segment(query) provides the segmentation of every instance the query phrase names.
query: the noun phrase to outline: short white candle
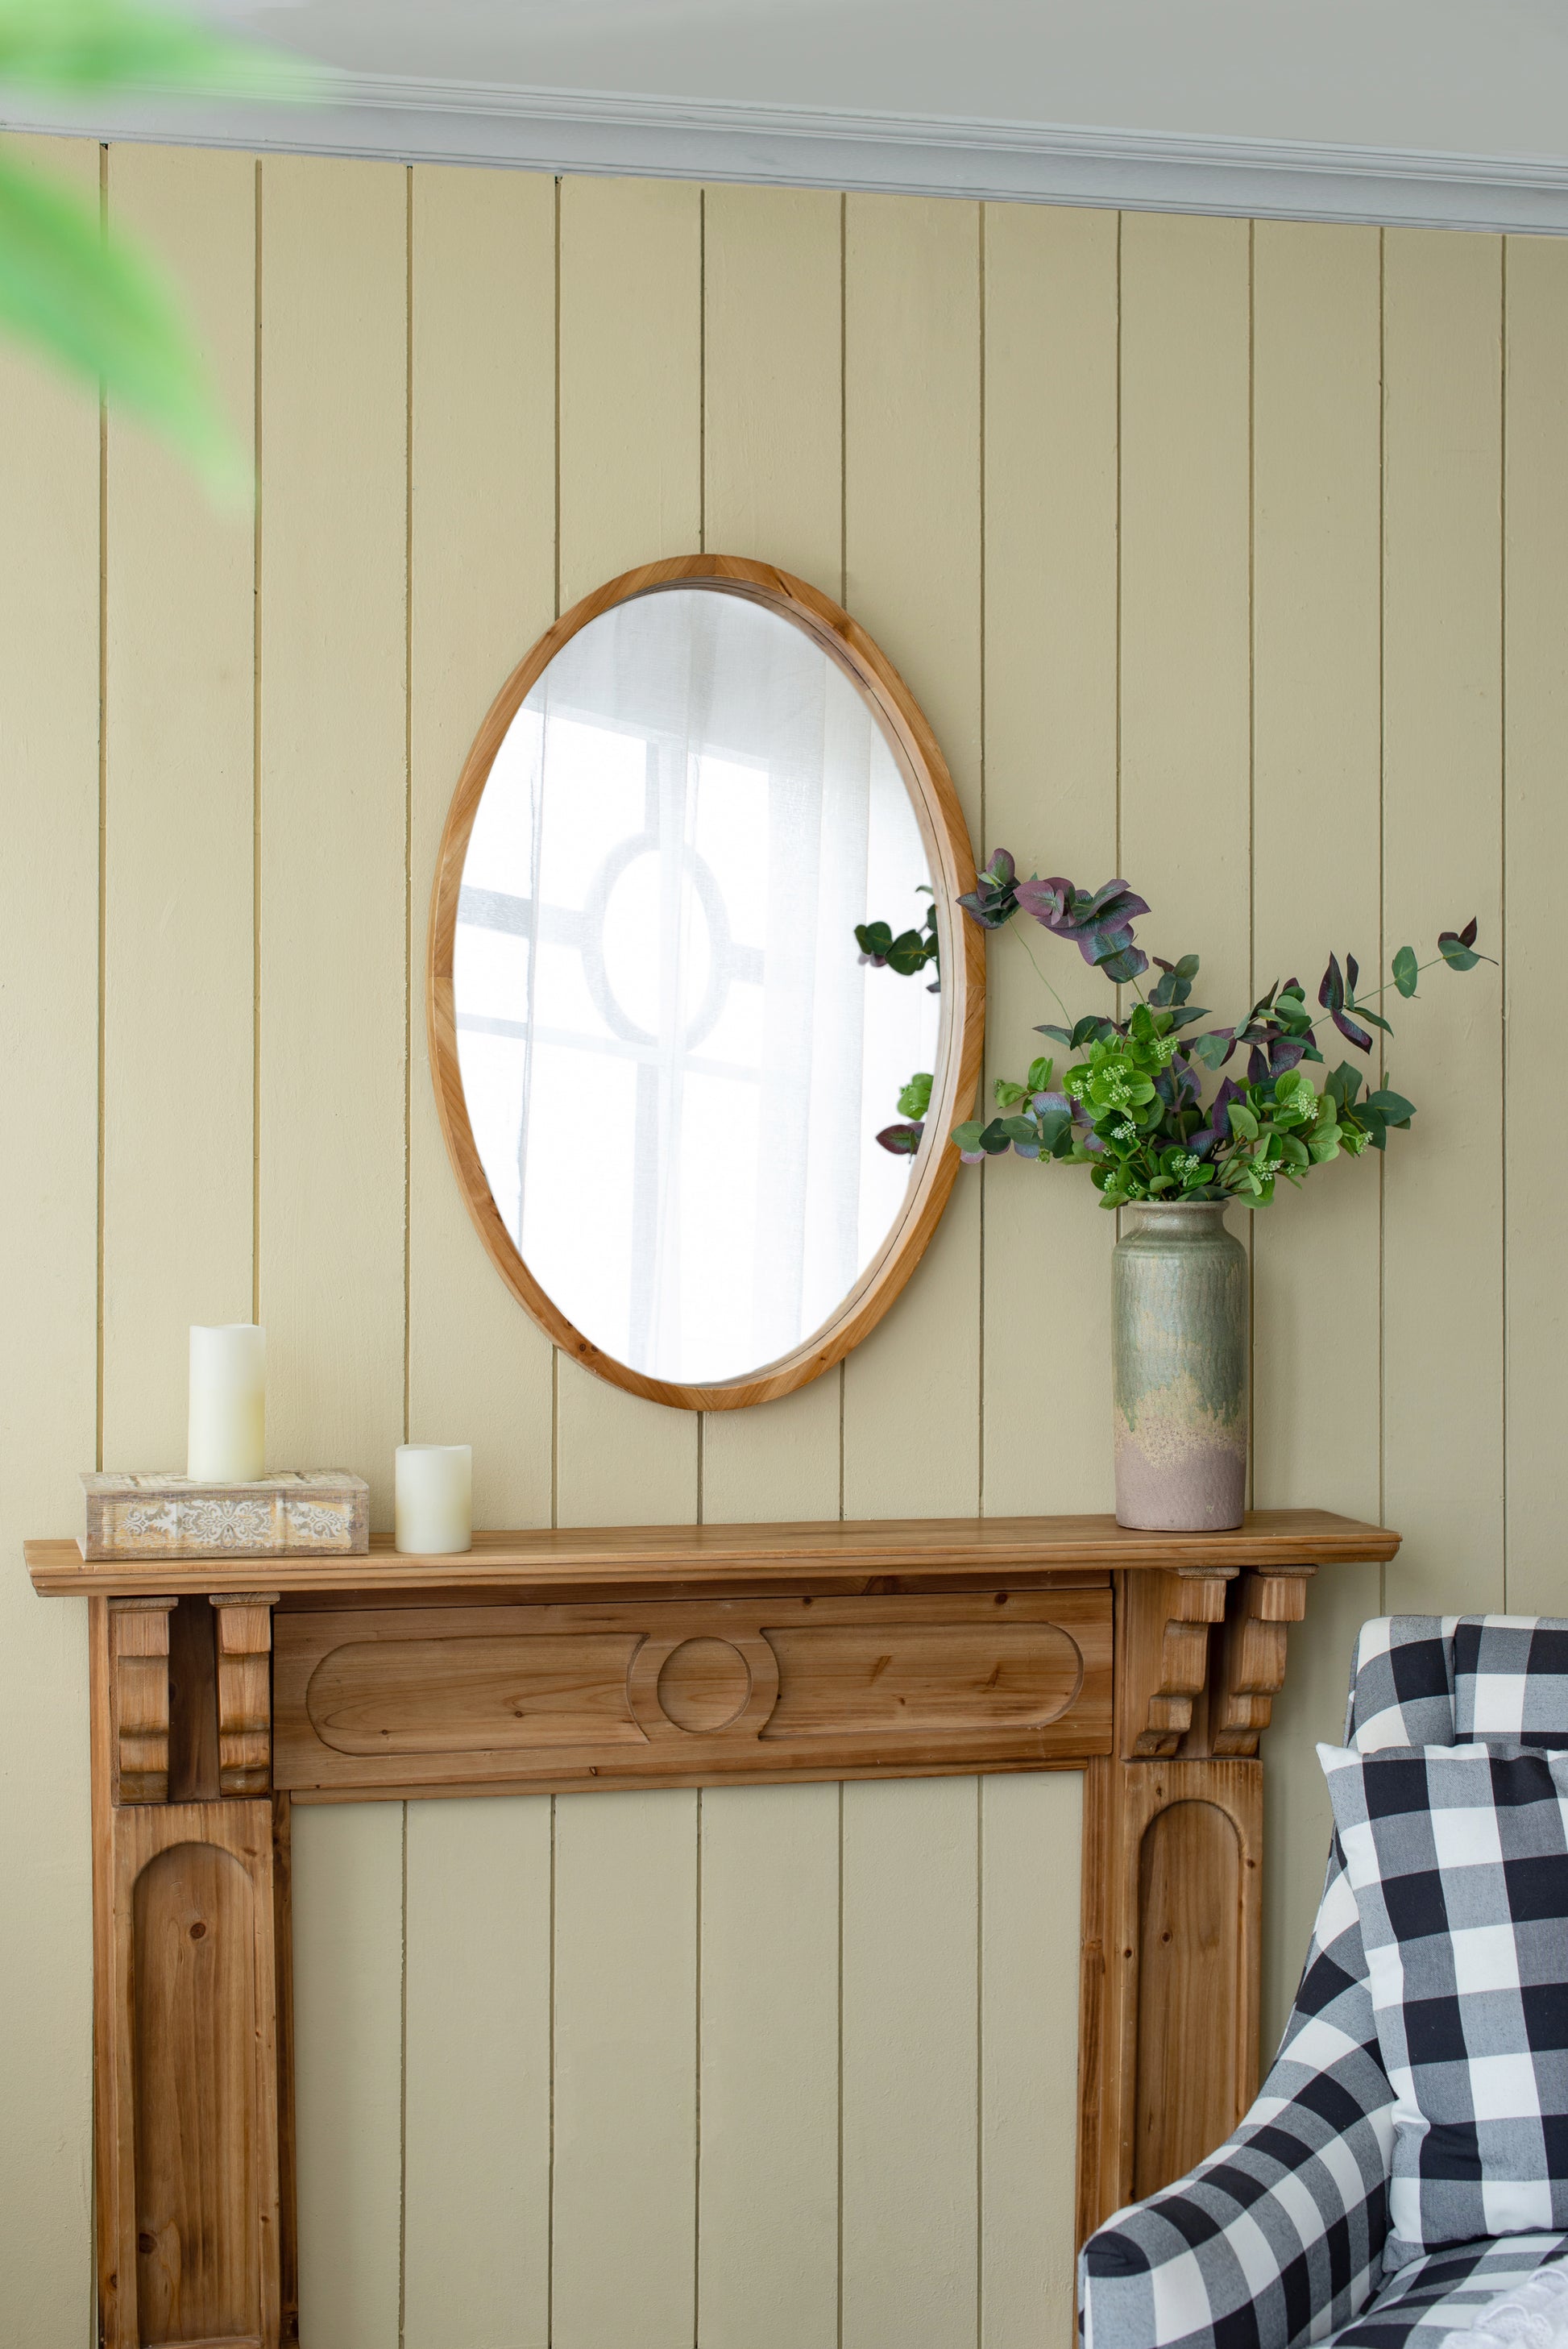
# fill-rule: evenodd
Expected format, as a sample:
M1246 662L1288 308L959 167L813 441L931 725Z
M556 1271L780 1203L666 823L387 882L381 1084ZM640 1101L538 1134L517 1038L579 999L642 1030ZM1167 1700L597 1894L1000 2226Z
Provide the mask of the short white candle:
M464 1553L471 1547L472 1454L470 1445L409 1445L397 1447L395 1461L395 1545L398 1552L418 1555Z
M265 1331L253 1324L191 1327L188 1444L188 1475L193 1482L250 1483L263 1475L265 1453Z

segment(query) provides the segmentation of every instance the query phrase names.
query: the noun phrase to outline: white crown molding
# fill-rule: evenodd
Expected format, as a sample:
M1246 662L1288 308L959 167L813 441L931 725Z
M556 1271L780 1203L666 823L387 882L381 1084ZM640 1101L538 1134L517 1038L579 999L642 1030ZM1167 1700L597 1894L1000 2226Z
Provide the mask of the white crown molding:
M311 106L241 106L219 94L150 92L137 102L91 113L19 104L12 94L0 108L5 129L295 152L1036 202L1099 207L1568 233L1568 160L1488 157L1045 125L696 101L370 75L334 75Z

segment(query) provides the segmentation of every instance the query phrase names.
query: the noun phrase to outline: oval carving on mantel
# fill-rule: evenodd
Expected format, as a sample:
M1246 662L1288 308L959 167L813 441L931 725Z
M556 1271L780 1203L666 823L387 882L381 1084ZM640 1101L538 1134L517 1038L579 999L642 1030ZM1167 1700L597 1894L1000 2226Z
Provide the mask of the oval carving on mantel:
M711 1778L927 1764L965 1754L1006 1768L1110 1748L1111 1592L1103 1587L1033 1591L988 1588L976 1591L593 1601L283 1614L275 1629L273 1780L283 1789L437 1785L482 1778L506 1784L617 1782L697 1771Z

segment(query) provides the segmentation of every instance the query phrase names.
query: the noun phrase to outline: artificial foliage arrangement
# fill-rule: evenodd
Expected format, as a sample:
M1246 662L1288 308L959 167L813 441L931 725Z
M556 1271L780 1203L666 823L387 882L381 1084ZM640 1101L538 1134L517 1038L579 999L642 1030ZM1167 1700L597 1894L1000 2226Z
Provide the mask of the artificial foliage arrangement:
M1331 953L1312 1009L1298 978L1274 983L1237 1023L1200 1028L1213 1016L1190 999L1201 966L1197 954L1152 961L1160 975L1148 989L1140 983L1151 959L1135 941L1133 923L1150 909L1119 877L1089 893L1061 877L1019 879L1013 856L997 849L961 905L971 920L997 932L1024 916L1077 947L1088 967L1137 997L1123 1017L1070 1014L1018 930L1042 984L1063 1016L1035 1030L1059 1050L1033 1059L1023 1079L995 1081L996 1116L956 1126L950 1139L969 1164L1010 1151L1027 1160L1086 1164L1106 1209L1150 1201L1267 1206L1281 1180L1299 1185L1315 1166L1385 1146L1388 1131L1408 1128L1417 1108L1386 1079L1376 1083L1344 1060L1315 1084L1308 1064L1327 1067L1315 1031L1324 1019L1357 1051L1371 1055L1375 1030L1392 1034L1391 1021L1372 1006L1393 988L1403 999L1415 997L1420 973L1439 965L1461 973L1490 958L1476 951L1477 921L1439 933L1436 954L1423 963L1408 945L1394 955L1391 978L1362 996L1357 958ZM925 928L894 936L884 922L856 929L863 961L909 973L936 960L934 908ZM876 1137L887 1150L910 1155L920 1148L934 1080L922 1071L899 1094L900 1122ZM1222 1073L1244 1052L1244 1074ZM1222 1081L1205 1102L1205 1073Z

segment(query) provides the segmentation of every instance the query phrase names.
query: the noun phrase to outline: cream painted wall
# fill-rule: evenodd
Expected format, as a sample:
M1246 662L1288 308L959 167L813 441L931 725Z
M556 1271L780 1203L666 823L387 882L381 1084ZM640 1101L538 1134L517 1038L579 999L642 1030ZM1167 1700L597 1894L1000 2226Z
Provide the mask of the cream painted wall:
M480 1517L511 1525L1103 1506L1108 1225L1082 1186L1009 1161L965 1182L913 1288L844 1371L769 1410L699 1422L634 1402L557 1361L488 1268L445 1169L425 1067L417 976L433 848L462 750L497 682L557 607L628 564L701 545L774 557L843 597L900 664L939 730L976 837L1090 882L1124 870L1154 902L1151 943L1205 951L1205 998L1224 1003L1350 939L1365 958L1475 911L1493 948L1511 916L1513 1113L1505 1115L1500 976L1437 982L1402 1020L1393 1069L1424 1106L1386 1167L1339 1168L1256 1230L1256 1497L1385 1514L1408 1536L1397 1568L1324 1578L1269 1742L1268 2033L1278 2030L1304 1948L1327 1835L1310 1741L1336 1728L1350 1639L1377 1605L1568 1609L1553 1505L1565 1248L1552 1182L1563 1124L1538 1009L1568 818L1553 756L1568 709L1568 244L508 174L56 144L46 154L164 250L188 286L263 482L258 526L211 518L168 459L14 358L0 362L0 749L5 797L0 956L6 1082L0 1717L0 2345L77 2349L90 2333L84 1622L26 1589L19 1539L77 1521L76 1471L180 1456L186 1323L260 1313L269 1326L276 1456L349 1464L386 1491L396 1441L472 1438ZM1034 2349L1068 2324L1078 1782L1056 1776L297 1812L302 2233L310 2349ZM994 958L995 1058L1016 1062L1036 1001L1026 960L1005 940Z

